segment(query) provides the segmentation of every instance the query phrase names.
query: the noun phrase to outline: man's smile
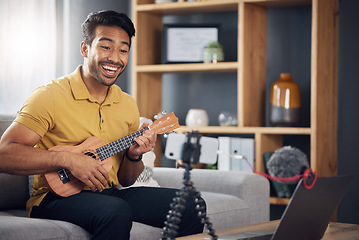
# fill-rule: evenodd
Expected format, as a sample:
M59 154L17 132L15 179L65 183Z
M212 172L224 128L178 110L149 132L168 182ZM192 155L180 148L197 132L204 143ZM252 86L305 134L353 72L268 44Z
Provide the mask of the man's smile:
M116 77L117 73L120 68L121 67L116 67L112 65L106 64L101 64L101 67L103 71L105 76L108 77L112 77L110 78Z

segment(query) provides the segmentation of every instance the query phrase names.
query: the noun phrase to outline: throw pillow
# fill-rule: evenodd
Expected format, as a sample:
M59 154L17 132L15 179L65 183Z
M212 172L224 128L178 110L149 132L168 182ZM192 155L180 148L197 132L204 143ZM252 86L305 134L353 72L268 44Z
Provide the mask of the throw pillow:
M159 185L157 181L153 179L152 174L153 176L153 172L152 170L154 166L154 162L156 157L155 153L152 151L151 151L144 154L142 160L144 164L144 169L142 173L139 176L134 184L128 187L138 187L142 186L155 187L159 187ZM121 189L128 188L126 187L124 187L119 184L117 188Z

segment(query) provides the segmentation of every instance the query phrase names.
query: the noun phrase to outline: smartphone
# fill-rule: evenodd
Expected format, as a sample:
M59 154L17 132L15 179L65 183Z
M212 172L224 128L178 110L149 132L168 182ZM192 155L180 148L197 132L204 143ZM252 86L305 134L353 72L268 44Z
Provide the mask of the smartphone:
M217 160L217 155L219 143L217 138L201 136L199 142L201 149L199 160L200 163L209 164L215 164ZM168 159L177 160L182 160L183 146L186 141L187 143L187 135L183 134L174 133L170 133L167 138L167 141L165 151L165 155ZM194 143L197 141L192 141L190 142Z

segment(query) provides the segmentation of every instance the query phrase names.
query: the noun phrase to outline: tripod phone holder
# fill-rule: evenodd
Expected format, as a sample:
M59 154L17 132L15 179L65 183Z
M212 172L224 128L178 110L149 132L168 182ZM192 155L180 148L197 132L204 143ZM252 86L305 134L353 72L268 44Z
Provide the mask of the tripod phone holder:
M177 165L185 169L183 180L183 186L180 190L176 192L176 197L173 198L173 201L170 205L171 209L169 211L165 221L161 239L164 240L175 239L178 233L179 226L178 225L181 221L182 214L185 209L185 204L189 196L191 195L195 197L196 209L198 213L198 217L201 217L201 222L205 225L212 240L216 240L219 238L215 235L215 231L209 219L206 215L206 208L203 200L199 191L196 190L193 183L190 179L190 172L193 168L194 165L198 163L200 158L201 152L201 146L200 141L201 135L196 131L191 131L186 134L188 140L183 144L182 159L183 164Z

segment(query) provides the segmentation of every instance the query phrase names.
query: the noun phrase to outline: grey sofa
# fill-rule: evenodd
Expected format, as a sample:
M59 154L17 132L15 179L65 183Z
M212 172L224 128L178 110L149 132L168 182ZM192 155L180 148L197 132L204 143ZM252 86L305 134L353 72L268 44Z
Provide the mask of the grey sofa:
M207 205L207 214L214 227L216 230L264 222L269 220L269 182L264 178L254 174L242 172L230 172L211 170L195 169L191 171L191 179L194 183L194 186L199 190ZM91 235L80 227L67 222L51 220L26 218L25 204L29 196L29 183L28 176L20 176L0 173L0 187L1 191L0 200L0 239L91 239ZM183 170L171 168L153 168L153 178L163 187L169 187L182 188ZM146 239L147 240L160 238L162 229L149 226L135 222L131 231L131 239L140 240ZM0 136L11 122L13 118L6 116L0 116Z

